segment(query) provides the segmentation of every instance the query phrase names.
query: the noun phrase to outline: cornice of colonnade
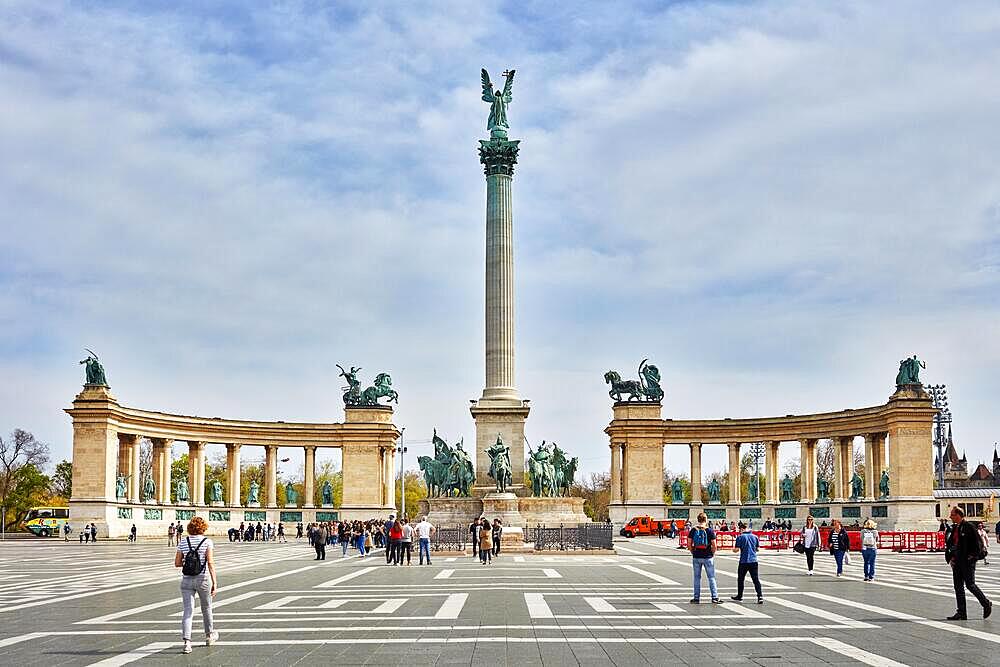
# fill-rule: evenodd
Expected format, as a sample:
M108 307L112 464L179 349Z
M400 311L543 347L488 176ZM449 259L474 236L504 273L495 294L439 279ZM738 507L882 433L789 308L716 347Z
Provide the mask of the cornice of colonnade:
M365 410L362 414L348 415L346 422L321 423L242 420L182 415L121 406L106 388L85 387L73 402L73 407L65 410L76 423L98 422L106 424L120 434L138 435L143 437L192 442L235 444L254 446L296 446L341 447L354 444L377 445L381 447L394 446L401 433L391 421L393 411L387 407Z
M927 423L936 412L929 399L896 393L886 404L865 408L779 417L701 420L681 420L649 418L653 411L636 412L636 418L616 408L616 416L605 430L613 441L635 438L659 438L663 444L722 444L734 442L789 441L838 437L849 437L888 432L897 426L909 423Z

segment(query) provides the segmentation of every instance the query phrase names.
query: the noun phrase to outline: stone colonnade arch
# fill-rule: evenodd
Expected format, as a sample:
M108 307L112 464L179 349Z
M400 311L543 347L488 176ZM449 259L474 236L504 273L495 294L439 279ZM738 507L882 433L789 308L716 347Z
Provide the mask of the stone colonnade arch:
M66 412L73 418L73 493L70 503L72 523L96 523L101 535L113 537L125 536L134 522L142 535L164 535L168 523L198 515L208 519L215 535L244 520L266 522L323 520L334 517L333 507L314 507L316 449L340 448L344 476L342 505L337 509L336 518L363 519L386 516L395 510L394 477L395 448L401 432L392 424L392 409L387 406L346 409L344 423L307 423L236 420L190 416L142 410L120 405L106 386L86 385ZM277 475L279 446L304 448L305 482L303 505L278 508ZM245 446L263 446L265 475L258 504L240 496L241 450ZM208 444L226 446L227 495L222 501L211 502L205 479L205 449ZM186 441L190 460L186 481L189 491L189 502L172 502L170 488L179 480L171 479L171 447ZM152 442L153 452L150 476L156 493L149 499L142 492L147 479L140 479L140 442L146 437ZM116 487L119 470L128 478L124 497L119 497Z
M884 529L934 529L932 426L936 411L927 395L918 386L903 386L884 405L836 412L747 419L693 420L662 419L659 403L620 402L613 405L614 418L606 429L611 445L611 502L608 509L613 522L619 525L634 516L647 514L656 518L694 518L693 511L705 509L711 518L732 520L766 517L804 519L809 512L824 518L860 519L873 516ZM702 487L701 450L705 444L723 444L729 447L729 470L739 470L740 444L763 441L765 450L764 483L765 508L742 504L739 475L730 474L729 504L711 503ZM668 507L663 498L663 447L688 446L690 455L691 503ZM786 442L799 442L801 457L800 499L793 503L781 502L778 467L778 446ZM834 447L834 474L828 499L818 497L816 466L816 443L821 439L832 439ZM865 438L864 494L855 497L851 490L853 442L858 435ZM884 470L888 472L890 491L887 497L880 493L879 480Z

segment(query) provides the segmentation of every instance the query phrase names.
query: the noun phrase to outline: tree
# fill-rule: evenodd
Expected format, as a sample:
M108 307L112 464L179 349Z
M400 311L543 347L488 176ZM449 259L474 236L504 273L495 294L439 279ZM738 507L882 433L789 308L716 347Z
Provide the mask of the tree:
M415 471L408 469L405 473L406 516L412 520L416 515L419 509L419 501L427 498L427 489L422 475ZM402 507L401 478L397 474L395 485L395 491L397 515L402 517Z
M52 504L49 489L51 482L50 478L43 474L34 464L27 464L19 468L13 477L14 483L10 492L4 502L6 514L7 525L17 525L24 521L32 507Z
M610 473L590 473L589 477L578 480L571 488L571 495L584 497L584 512L594 521L605 521L608 517L608 507L610 500Z
M72 462L64 460L55 465L55 471L52 477L52 485L51 490L52 494L67 501L72 497Z
M38 493L39 476L45 479L43 491L48 489L49 483L48 477L42 475L41 468L49 461L49 446L39 441L29 432L16 428L8 439L0 438L0 510L5 516L9 507L14 512L15 524L24 519L14 508L23 508L23 503L33 495Z

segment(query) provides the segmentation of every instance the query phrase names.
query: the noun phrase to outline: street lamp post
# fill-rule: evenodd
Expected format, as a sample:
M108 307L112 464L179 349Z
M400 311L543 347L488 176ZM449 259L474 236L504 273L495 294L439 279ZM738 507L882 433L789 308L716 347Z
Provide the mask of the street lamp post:
M761 463L761 459L765 456L765 450L762 442L752 443L750 448L750 452L754 459L755 465L755 478L757 493L756 504L761 506L761 499L760 476L759 472Z
M401 506L400 517L405 516L405 486L404 463L404 456L407 451L407 447L403 446L403 435L405 431L405 427L400 429L400 443L396 450L400 457L400 471L401 493Z
M952 423L952 416L948 404L946 384L930 385L927 390L931 398L933 407L938 410L934 417L935 429L935 445L938 455L938 482L939 488L944 488L944 459L945 435L945 425Z

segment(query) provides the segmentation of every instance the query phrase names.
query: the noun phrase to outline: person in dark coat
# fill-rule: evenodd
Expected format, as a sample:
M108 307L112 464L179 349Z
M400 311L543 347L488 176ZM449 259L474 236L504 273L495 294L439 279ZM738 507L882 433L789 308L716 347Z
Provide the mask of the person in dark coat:
M992 604L975 583L976 564L982 554L978 532L974 526L965 520L965 513L960 507L956 506L951 509L950 516L953 524L946 536L946 545L945 558L952 568L954 589L956 596L957 612L946 620L967 620L967 613L965 589L967 588L973 594L983 607L983 619L989 618L992 610Z
M834 519L832 522L832 527L828 539L828 546L831 554L835 558L837 566L836 576L840 577L842 575L845 556L849 549L849 537L840 520Z

